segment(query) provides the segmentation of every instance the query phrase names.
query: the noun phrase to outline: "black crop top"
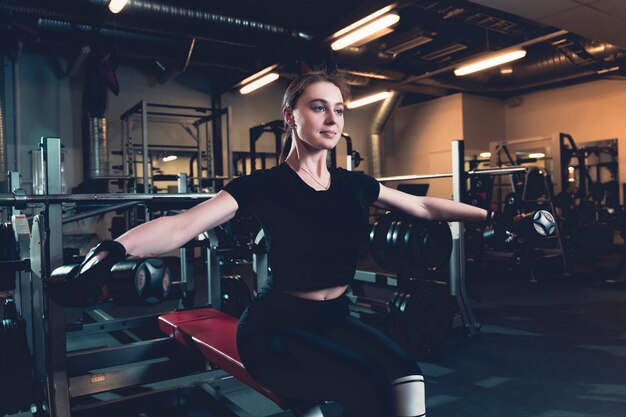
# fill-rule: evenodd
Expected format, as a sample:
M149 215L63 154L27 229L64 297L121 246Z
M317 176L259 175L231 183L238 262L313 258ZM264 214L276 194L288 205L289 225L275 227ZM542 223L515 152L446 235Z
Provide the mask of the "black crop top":
M359 249L368 234L368 212L366 207L378 198L380 186L375 179L362 173L351 172L340 168L332 170L330 188L324 191L316 191L305 182L284 162L276 167L232 180L224 189L236 199L240 210L248 210L258 218L264 230L272 273L271 285L273 289L296 291L309 291L349 284L354 277Z

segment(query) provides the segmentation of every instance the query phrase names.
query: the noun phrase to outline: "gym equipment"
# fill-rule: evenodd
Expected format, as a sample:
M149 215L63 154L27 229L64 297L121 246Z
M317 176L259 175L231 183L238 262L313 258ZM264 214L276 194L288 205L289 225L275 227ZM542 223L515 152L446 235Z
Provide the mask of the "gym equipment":
M160 258L149 258L140 260L121 260L110 267L110 272L105 270L99 271L99 281L98 296L85 296L85 292L76 289L71 283L69 288L63 284L75 278L84 263L79 265L62 265L53 271L48 282L48 287L54 288L51 297L64 306L80 306L92 304L99 301L107 301L110 295L117 304L133 306L158 304L167 298L172 288L172 272ZM88 284L88 288L95 288L95 285ZM61 296L62 291L67 294Z
M324 416L316 403L299 403L279 396L258 384L247 372L243 366L236 347L236 333L238 320L220 311L210 308L193 310L168 313L159 317L159 326L162 332L186 346L192 346L198 349L210 364L214 364L276 403L281 409L292 409L295 415L301 417L320 417ZM229 408L230 413L225 415L233 415L233 411L239 411L238 407L233 404L222 399L209 384L203 384L202 388L212 396L219 398L224 405L214 401L210 402L216 407L221 405Z
M447 266L452 249L452 237L448 224L444 222L430 222L406 216L400 216L391 212L387 212L373 225L370 234L370 250L375 261L383 269L396 272L404 276L424 276L425 271L439 269Z
M20 411L29 411L32 398L31 376L32 372L32 361L29 351L26 333L26 323L17 313L15 304L12 299L0 299L0 388L0 415L14 414Z
M417 358L423 358L436 351L444 345L452 328L454 313L454 303L449 291L448 284L436 281L413 281L410 285L410 289L405 292L401 291L395 292L389 303L389 334Z
M85 259L78 267L68 268L64 266L53 271L46 282L48 293L55 302L62 306L82 306L91 304L102 298L102 287L110 277L109 273L114 265L126 257L125 247L114 241L104 241L90 250ZM103 252L108 252L104 257L93 263L96 257L100 257Z
M240 275L226 275L221 277L221 290L222 302L221 311L234 317L239 318L247 306L251 303L252 299L250 289Z
M18 247L14 232L11 223L0 223L0 292L16 290L16 272L19 267L19 254Z
M123 305L153 305L158 304L167 298L170 292L172 285L172 272L160 258L150 258L142 260L125 260L117 263L111 268L110 277L107 282L107 287L110 294L117 303Z

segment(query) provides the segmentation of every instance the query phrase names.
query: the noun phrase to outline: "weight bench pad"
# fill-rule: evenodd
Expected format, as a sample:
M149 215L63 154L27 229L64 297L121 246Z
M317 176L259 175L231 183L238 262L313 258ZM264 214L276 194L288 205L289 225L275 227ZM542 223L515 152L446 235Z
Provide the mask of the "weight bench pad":
M267 397L273 401L283 409L289 408L287 401L258 384L246 371L237 352L236 341L236 332L238 320L231 316L211 308L201 308L192 310L168 313L159 317L159 327L162 332L189 347L196 346L206 359L211 363L219 367Z

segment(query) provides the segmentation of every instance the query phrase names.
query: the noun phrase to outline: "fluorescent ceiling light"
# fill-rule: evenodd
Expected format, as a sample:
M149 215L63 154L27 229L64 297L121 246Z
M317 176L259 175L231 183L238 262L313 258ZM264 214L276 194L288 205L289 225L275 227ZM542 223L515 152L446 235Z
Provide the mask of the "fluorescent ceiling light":
M173 161L177 159L177 156L175 155L169 155L162 158L163 163L164 162L168 162Z
M263 75L268 73L275 69L279 65L275 64L264 69L248 77L240 82L239 85L245 85L255 79L259 78Z
M597 71L597 74L602 74L615 71L620 69L620 67L618 66L614 66L614 67L602 69Z
M385 7L350 25L342 29L334 34L332 38L337 38L351 31L356 28L365 24L378 17L383 15L388 12L391 11L395 4L393 4Z
M239 91L242 94L247 94L278 79L280 74L274 73L270 73L263 76L242 87Z
M491 157L491 153L489 152L483 152L478 155L483 158L487 158Z
M545 153L537 152L539 153L531 153L527 156L530 158L538 159L545 158Z
M518 50L510 51L502 53L492 54L479 60L472 61L454 70L454 74L457 76L462 76L496 66L522 58L526 55L526 51L522 49Z
M510 67L504 67L500 69L500 74L509 74L513 73L513 69Z
M126 5L128 2L128 0L110 0L108 7L111 12L115 14L119 13Z
M338 39L331 44L331 49L337 51L356 43L386 29L399 21L400 17L394 13L389 13L372 21L369 23L353 31Z
M357 100L351 101L347 104L347 108L351 109L359 107L378 101L382 100L387 98L391 93L387 91L377 93L361 98Z

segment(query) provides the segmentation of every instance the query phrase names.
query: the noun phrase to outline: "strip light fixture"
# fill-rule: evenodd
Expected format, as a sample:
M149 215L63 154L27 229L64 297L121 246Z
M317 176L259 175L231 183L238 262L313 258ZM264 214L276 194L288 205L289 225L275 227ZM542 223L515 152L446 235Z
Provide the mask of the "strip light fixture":
M489 55L477 60L471 61L461 66L454 70L454 74L457 76L462 76L500 65L520 59L526 56L526 51L522 49L517 49L519 50L507 51Z
M351 109L359 107L385 99L391 95L391 92L387 91L384 91L367 96L347 103L347 109Z
M242 86L239 90L240 94L247 94L276 80L279 78L279 73L270 72L275 69L278 65L273 65L262 70L245 79L238 84Z
M108 7L111 12L115 14L119 13L126 5L128 2L128 0L110 0Z
M395 3L381 9L335 33L332 38L335 39L331 44L331 49L336 51L358 43L362 41L369 41L381 36L391 31L389 27L397 23L400 19L399 15L395 13L388 13L395 7Z

